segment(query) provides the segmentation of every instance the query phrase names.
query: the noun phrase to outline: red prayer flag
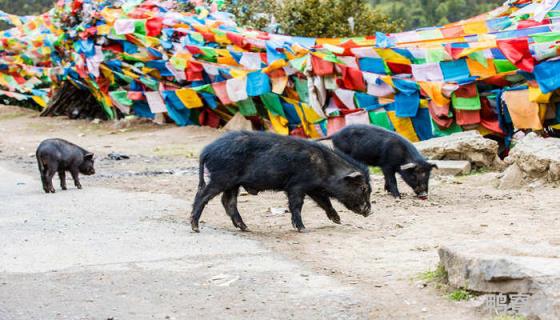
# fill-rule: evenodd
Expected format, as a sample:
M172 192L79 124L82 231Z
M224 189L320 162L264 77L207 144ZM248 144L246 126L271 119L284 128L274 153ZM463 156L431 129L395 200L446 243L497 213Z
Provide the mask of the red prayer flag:
M524 39L519 39L497 40L497 46L507 59L520 69L529 72L533 72L535 64L535 60L532 56L530 52L528 42L526 38Z

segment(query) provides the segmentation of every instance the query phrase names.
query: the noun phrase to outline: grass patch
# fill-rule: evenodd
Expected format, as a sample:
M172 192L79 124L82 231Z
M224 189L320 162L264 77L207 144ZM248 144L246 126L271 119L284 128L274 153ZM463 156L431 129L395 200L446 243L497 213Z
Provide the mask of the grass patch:
M473 296L470 292L464 289L457 289L448 294L448 298L453 301L464 301L469 300L474 297Z
M431 283L435 282L442 283L443 283L447 281L448 274L443 265L438 265L436 269L432 271L427 271L419 274L418 278L421 280Z
M383 175L382 171L380 167L369 167L370 174L373 175Z
M445 269L443 265L439 264L435 270L428 271L418 274L417 279L421 280L431 285L441 292L441 294L447 296L447 298L453 301L464 301L472 299L476 295L471 292L465 289L461 288L455 290L448 285L448 273Z

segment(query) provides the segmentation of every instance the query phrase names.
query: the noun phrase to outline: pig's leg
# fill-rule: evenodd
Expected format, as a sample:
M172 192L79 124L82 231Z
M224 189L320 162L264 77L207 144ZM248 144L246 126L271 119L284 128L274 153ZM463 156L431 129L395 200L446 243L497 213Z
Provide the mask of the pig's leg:
M401 196L397 186L396 176L395 175L395 171L389 168L382 168L382 171L384 175L385 181L385 190L389 192L396 198L400 198Z
M191 216L191 226L192 230L196 232L200 232L199 227L199 220L203 210L209 201L224 190L218 186L212 181L203 189L198 192L195 198L193 206L193 210Z
M248 229L241 217L238 210L237 205L237 199L239 191L239 186L229 190L224 191L222 197L222 203L227 213L230 217L234 226L242 230L243 231L247 231Z
M74 181L75 186L79 189L82 189L82 186L79 179L79 170L76 168L71 168L70 171L72 177Z
M51 192L50 191L48 185L48 184L46 176L46 169L42 168L42 170L40 167L40 172L41 180L44 192L47 193Z
M50 167L47 167L45 177L47 185L47 188L50 193L55 193L55 191L52 180L56 172L56 170Z
M312 192L307 194L326 212L328 218L333 222L337 224L341 224L341 220L340 217L337 212L333 207L328 197L318 192Z
M293 227L297 229L301 233L305 228L304 224L303 224L301 215L301 211L303 204L304 199L304 195L298 191L288 191L288 195L289 207L291 212L292 222Z
M58 172L60 180L61 189L63 190L67 190L66 181L66 179L65 170L59 170Z

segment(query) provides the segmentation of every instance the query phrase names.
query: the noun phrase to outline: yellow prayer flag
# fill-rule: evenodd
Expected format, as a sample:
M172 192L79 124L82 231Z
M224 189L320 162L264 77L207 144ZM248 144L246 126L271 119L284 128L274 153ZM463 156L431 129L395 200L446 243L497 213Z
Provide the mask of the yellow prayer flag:
M477 34L475 35L481 34L485 34L489 32L485 19L481 21L476 21L468 22L463 25L464 31L466 35L472 35Z
M403 64L411 64L411 61L402 55L399 54L393 50L392 49L376 48L375 50L382 59L388 62L400 63Z
M273 114L269 111L268 112L269 118L274 131L278 134L285 135L289 135L288 120L280 116Z
M32 96L32 98L37 104L43 108L45 108L47 105L46 101L40 96Z
M420 81L418 83L422 90L427 94L429 98L433 101L439 106L445 106L449 105L450 99L444 96L442 91L443 85L443 83L433 82L426 82Z
M176 91L176 94L181 102L185 105L186 108L190 109L203 107L204 104L198 95L193 89L187 88L183 88Z
M395 129L398 133L406 138L412 142L418 142L419 140L414 128L412 122L410 118L403 118L397 117L395 111L387 111L387 115L388 115Z
M549 102L553 92L548 93L546 94L542 93L542 92L538 86L537 87L529 86L529 101L539 103L547 103Z

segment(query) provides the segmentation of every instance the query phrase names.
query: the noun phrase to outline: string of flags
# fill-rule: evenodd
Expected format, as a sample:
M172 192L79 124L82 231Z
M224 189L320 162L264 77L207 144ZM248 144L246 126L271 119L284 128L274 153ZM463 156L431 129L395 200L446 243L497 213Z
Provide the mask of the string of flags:
M42 107L46 106L54 88L65 80L92 93L109 118L132 113L138 116L152 118L161 113L179 126L192 125L224 126L237 112L258 127L268 127L280 134L318 137L333 133L350 124L375 124L398 132L412 141L424 140L464 130L479 130L482 134L503 137L507 143L516 129L542 130L546 126L558 126L560 119L557 91L560 87L559 41L560 37L560 5L558 0L510 0L494 10L474 18L446 25L392 34L377 33L373 36L330 39L279 35L237 26L221 1L191 1L196 7L193 13L179 10L181 2L149 0L128 0L121 3L97 0L60 0L52 10L36 17L19 17L0 12L0 20L12 23L13 28L0 32L0 94L20 100L30 99Z

